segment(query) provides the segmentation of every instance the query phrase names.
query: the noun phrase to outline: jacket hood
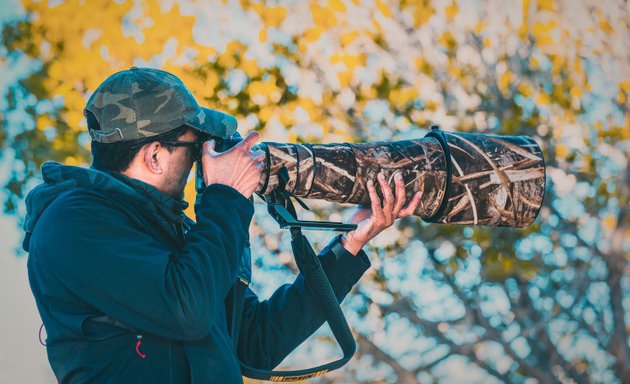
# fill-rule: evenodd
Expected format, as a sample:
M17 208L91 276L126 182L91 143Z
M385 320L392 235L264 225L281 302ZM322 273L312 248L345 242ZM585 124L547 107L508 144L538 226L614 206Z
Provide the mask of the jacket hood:
M147 197L155 203L155 207L172 218L176 216L183 216L182 211L188 205L182 201L176 201L163 194L153 187L140 181L131 179L121 174L110 173L92 168L87 168L63 165L55 162L47 162L42 165L43 183L35 187L26 197L26 216L23 228L26 233L23 246L27 252L30 236L43 212L62 194L73 189L88 188L107 194L122 195L128 202L147 205Z

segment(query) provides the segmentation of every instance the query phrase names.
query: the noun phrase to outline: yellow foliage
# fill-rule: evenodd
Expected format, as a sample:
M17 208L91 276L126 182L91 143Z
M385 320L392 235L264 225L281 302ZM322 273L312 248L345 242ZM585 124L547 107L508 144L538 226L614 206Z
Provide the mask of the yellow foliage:
M319 115L320 113L320 109L311 98L300 98L298 101L298 106L304 109L309 115L311 121L315 121Z
M363 64L364 60L363 59L360 55L348 54L344 54L341 58L341 60L348 69L354 69L359 66Z
M606 216L602 218L602 226L607 230L608 230L612 231L616 229L617 225L617 221L615 216L611 215L606 215Z
M340 37L340 41L342 45L344 47L352 43L359 35L360 34L356 31L350 31L352 32L347 32L342 34Z
M550 32L555 29L559 25L555 20L550 20L546 22L535 22L532 27L532 34L536 39L537 45L542 46L554 45L554 40Z
M330 8L326 7L322 7L315 4L310 4L310 8L312 17L315 25L325 29L335 26L337 22L337 18L334 12Z
M329 0L329 4L332 9L338 12L346 12L347 9L343 1L339 0Z
M621 90L626 91L630 91L630 81L622 81L619 85L621 89Z
M59 151L63 148L64 144L63 140L59 138L55 138L53 141L51 146L53 150L58 151Z
M580 99L582 96L582 91L578 86L574 85L570 87L570 96L574 98Z
M184 212L187 216L196 219L194 208L194 202L196 198L197 194L195 188L195 183L193 177L185 186L184 193L186 201L190 203L188 207ZM193 168L193 172L195 171Z
M377 95L376 90L374 87L370 87L363 85L362 85L360 89L360 93L362 97L363 98L367 100L374 99Z
M298 104L294 101L288 103L283 105L283 107L279 109L279 116L280 122L283 126L288 127L296 123L296 121L293 115Z
M485 25L485 23L481 21L479 21L475 24L475 28L474 29L477 34L481 34L482 31Z
M380 0L376 0L376 5L380 12L386 17L391 17L391 11L388 6L387 4Z
M158 1L135 2L90 1L70 0L53 7L42 1L23 0L23 6L27 12L38 15L32 19L33 30L43 32L33 34L33 44L40 46L45 41L51 48L47 77L40 83L47 94L63 96L66 112L60 116L71 129L78 130L83 117L82 110L86 101L84 93L95 89L107 75L119 70L129 68L138 57L148 61L155 55L163 53L165 42L176 38L175 57L182 54L185 48L195 45L192 34L192 28L181 28L182 25L193 25L196 17L180 15L177 3L165 11ZM138 27L145 41L138 41L134 38L123 33L123 18L129 15L133 6L139 6L141 10L140 16L128 21ZM106 49L107 56L101 55L101 49ZM199 51L208 52L207 48Z
M556 156L561 159L562 159L566 158L569 153L568 149L565 145L561 144L557 144L555 148Z
M463 81L463 72L461 68L460 67L449 62L448 66L447 64L447 69L448 73L452 75L454 79L462 79Z
M217 60L220 65L227 68L232 68L237 66L236 56L237 56L244 51L244 47L240 42L236 41L232 41L227 44L226 50L223 53L219 55L218 60Z
M219 84L220 80L218 74L214 71L209 71L206 76L206 78L203 85L203 89L200 91L200 95L205 98L210 98L214 96L214 90Z
M320 26L317 25L313 27L306 30L303 37L308 42L313 42L318 41L320 37L324 30L325 29ZM307 49L307 45L302 43L300 51L301 50L303 52Z
M554 12L555 10L554 0L537 0L536 4L538 9L541 10Z
M431 74L433 70L431 65L428 61L421 57L417 57L415 61L416 68L422 73L429 75Z
M164 12L160 4L156 1L148 1L142 3L144 12L144 17L151 20L151 26L142 30L145 36L145 40L142 44L142 50L138 53L143 59L148 60L154 55L162 52L167 41L176 37L178 45L178 51L183 51L183 48L194 45L194 40L192 34L192 28L180 28L184 25L194 25L197 19L193 16L184 16L179 13L179 7L176 2L168 12Z
M610 34L614 33L614 30L612 26L609 21L605 20L598 22L598 24L599 28L604 32L608 34Z
M447 17L447 19L452 21L457 15L459 12L459 8L457 2L453 1L452 3L445 8L445 13Z
M513 78L513 73L508 70L507 70L501 74L498 78L497 83L499 90L504 94L510 93L509 92L509 87Z
M352 81L353 77L353 71L351 70L345 70L347 71L342 71L338 73L338 77L339 83L341 87L346 87L350 85Z
M454 50L457 44L457 43L453 35L450 31L445 31L437 41L445 47L450 50Z
M41 131L42 131L51 126L54 124L52 120L48 114L41 114L43 115L38 115L36 119L36 128Z
M533 90L530 84L523 82L521 82L518 87L518 90L520 94L526 97L531 97L533 94Z
M522 0L522 8L523 20L523 24L525 24L529 14L530 0Z
M584 73L584 70L581 58L577 58L574 60L573 71L576 74L580 74L580 75Z
M266 27L270 27L279 28L282 23L287 15L287 11L285 7L281 6L272 6L267 4L261 3L249 3L242 8L247 9L251 9L257 13L263 22Z
M258 75L259 74L259 70L257 62L255 60L247 59L243 59L241 63L241 69L250 77L254 77Z
M558 74L567 67L566 57L565 56L557 55L549 55L550 58L552 63L552 73L557 74Z
M265 123L271 120L273 116L274 116L276 111L276 107L274 105L268 104L261 107L259 112L257 116L261 122Z
M404 107L407 104L416 100L419 96L418 92L416 88L408 87L403 88L397 88L392 90L389 95L389 99L390 103L394 106Z
M550 105L551 102L549 94L543 93L542 92L537 94L535 100L536 104L547 106Z
M259 105L263 105L269 103L277 103L280 99L282 95L282 90L276 85L276 76L269 76L266 80L262 81L258 80L254 81L249 84L248 89L251 98L253 102Z
M84 117L82 112L82 106L79 110L75 109L69 110L64 114L65 120L70 129L74 130L75 131L80 131L81 129L80 123L83 119Z
M81 165L81 162L77 160L74 156L67 156L64 160L64 164L73 166L77 166Z
M431 17L435 14L435 9L432 5L430 0L420 0L416 2L415 8L413 12L414 22L414 27L417 28L427 23Z

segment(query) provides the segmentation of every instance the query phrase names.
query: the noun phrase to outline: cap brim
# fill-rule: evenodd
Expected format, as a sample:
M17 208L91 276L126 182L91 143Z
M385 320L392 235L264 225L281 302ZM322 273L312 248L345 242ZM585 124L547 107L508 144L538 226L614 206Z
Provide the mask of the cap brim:
M235 117L231 115L205 107L200 107L200 109L196 115L185 121L186 125L197 130L214 136L223 137L230 137L237 129L237 121Z

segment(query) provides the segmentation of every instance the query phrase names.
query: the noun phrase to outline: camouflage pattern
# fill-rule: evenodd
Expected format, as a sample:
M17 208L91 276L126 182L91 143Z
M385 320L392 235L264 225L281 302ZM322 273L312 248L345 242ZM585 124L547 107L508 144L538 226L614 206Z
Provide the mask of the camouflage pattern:
M106 79L97 89L88 101L84 113L91 112L100 125L101 131L91 130L89 132L93 140L105 143L133 140L155 136L186 125L213 136L227 137L236 131L237 123L233 116L207 108L201 107L180 79L170 73L156 69L133 67L129 70L119 72Z
M534 221L542 205L545 189L545 166L541 150L533 139L523 136L503 136L445 133L451 154L452 172L452 183L446 208L443 214L436 222L475 225L526 227Z
M369 196L365 185L368 180L376 181L377 174L382 171L392 186L395 173L401 172L406 188L407 202L417 192L421 192L420 204L414 214L434 222L455 224L523 227L532 223L541 207L545 188L545 170L541 150L531 138L520 136L514 137L474 134L450 133L444 132L450 151L452 173L448 192L448 160L439 141L433 137L411 140L357 144L314 144L308 145L277 143L262 143L259 147L267 152L267 162L258 192L268 195L278 184L277 172L283 165L287 168L290 179L286 186L287 190L299 197L321 199L335 202L369 205ZM434 218L443 203L446 207L439 216Z

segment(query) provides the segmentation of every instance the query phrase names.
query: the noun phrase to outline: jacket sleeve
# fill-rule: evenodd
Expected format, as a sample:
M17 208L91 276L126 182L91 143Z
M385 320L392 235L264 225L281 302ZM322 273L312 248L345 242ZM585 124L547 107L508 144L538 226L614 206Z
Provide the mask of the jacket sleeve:
M203 338L209 331L212 320L223 306L225 296L235 279L240 255L245 245L250 221L253 214L253 205L237 191L224 185L213 185L207 188L197 209L197 224L187 235L183 250L176 254L140 229L120 209L112 209L111 200L89 192L68 194L59 204L51 205L40 220L31 240L31 255L37 258L42 266L80 299L96 309L135 329L176 340L193 340Z
M262 369L273 369L290 353L320 327L324 323L325 319L305 282L303 275L299 274L293 283L284 285L277 289L269 299L261 302L253 291L248 288L245 294L245 301L238 342L238 355L242 362L252 367ZM339 240L338 236L320 253L319 258L339 302L343 300L353 286L371 265L364 251L354 256L341 247L336 247L336 253L332 249Z

